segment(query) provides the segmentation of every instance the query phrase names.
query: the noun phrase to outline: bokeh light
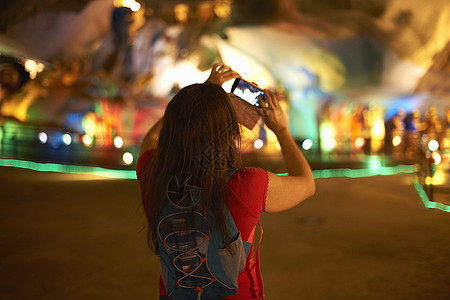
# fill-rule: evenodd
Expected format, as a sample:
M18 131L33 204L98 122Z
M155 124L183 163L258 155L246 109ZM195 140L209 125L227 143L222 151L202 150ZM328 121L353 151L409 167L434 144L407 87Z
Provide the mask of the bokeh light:
M42 144L45 144L47 142L48 138L47 134L44 132L40 132L38 135L39 142Z
M402 141L402 138L400 136L396 136L392 139L392 143L394 147L396 147L400 145Z
M38 73L42 72L44 69L44 64L43 64L31 59L26 59L24 63L24 68L28 71L30 75L30 79L32 79L36 78L37 74Z
M125 152L122 157L123 162L127 165L128 165L132 164L134 159L133 155L129 152Z
M87 134L83 135L82 134L81 140L83 144L87 147L90 147L92 145L93 141L92 137L89 135L85 135Z
M124 143L122 137L118 136L114 137L114 146L119 149L123 147Z
M355 140L354 144L355 142L355 147L358 149L362 148L363 146L364 148L365 143L366 143L364 138L360 137L359 137Z
M313 143L311 139L305 139L302 144L302 148L305 150L310 150L312 148L313 144Z
M62 139L64 144L67 146L69 146L72 142L72 138L70 134L66 133L62 135Z
M141 7L141 4L138 2L134 0L115 0L114 2L114 6L117 7L126 7L133 11L134 12L138 11Z
M428 149L431 151L435 151L439 149L439 143L435 140L430 140L428 144Z
M437 152L433 152L432 155L432 157L436 165L437 163L437 165L440 164L442 162L442 158L440 154Z
M256 149L260 149L262 148L264 144L263 140L259 139L256 139L253 144L254 148Z

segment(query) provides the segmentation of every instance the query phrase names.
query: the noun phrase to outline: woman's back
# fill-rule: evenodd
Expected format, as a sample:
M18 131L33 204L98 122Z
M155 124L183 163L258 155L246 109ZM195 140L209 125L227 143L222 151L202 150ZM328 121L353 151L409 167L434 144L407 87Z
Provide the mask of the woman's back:
M228 206L235 223L243 239L257 245L258 250L260 240L254 241L255 230L262 212L276 212L289 209L315 193L315 187L311 169L290 134L286 117L275 96L269 91L265 89L265 100L261 108L264 122L276 135L281 146L289 176L280 176L262 169L252 168L239 169L227 182L228 169L235 164L238 155L239 131L235 112L228 97L221 87L222 83L240 75L223 65L215 65L207 82L183 88L172 100L167 107L164 118L150 129L141 145L137 168L138 179L141 187L143 203L149 225L149 244L154 247L157 243L156 230L156 221L167 201L165 194L170 179L176 174L183 174L195 180L195 185L202 188L201 206L213 212L223 236L227 236L224 212L224 204ZM258 251L251 250L245 267L238 279L239 292L225 299L264 299L264 293L261 276ZM160 279L160 291L161 299L167 295L164 285ZM182 199L188 188L178 196Z

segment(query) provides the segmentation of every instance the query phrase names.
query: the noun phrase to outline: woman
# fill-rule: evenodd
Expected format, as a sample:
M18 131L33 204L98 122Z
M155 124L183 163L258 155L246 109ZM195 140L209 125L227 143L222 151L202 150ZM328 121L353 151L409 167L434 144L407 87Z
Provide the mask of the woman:
M227 205L243 240L254 243L255 228L259 221L260 214L264 212L277 212L289 209L314 194L315 190L314 180L310 167L290 134L286 117L276 98L272 92L265 90L265 103L262 108L264 122L276 135L281 146L289 176L282 176L257 168L239 168L227 181L230 168L234 166L239 156L238 148L240 133L235 111L226 93L221 87L223 83L240 75L224 64L215 64L206 82L185 87L177 93L168 105L163 118L152 127L143 140L137 165L137 174L142 193L143 204L149 224L148 241L150 246L154 251L157 244L155 228L158 215L167 203L167 187L171 179L178 174L190 174L190 184L202 187L201 206L214 213L222 235L227 236L223 206ZM264 299L264 293L260 270L258 253L255 254L252 246L244 269L238 277L239 292L224 299ZM168 299L164 285L160 277L160 299Z

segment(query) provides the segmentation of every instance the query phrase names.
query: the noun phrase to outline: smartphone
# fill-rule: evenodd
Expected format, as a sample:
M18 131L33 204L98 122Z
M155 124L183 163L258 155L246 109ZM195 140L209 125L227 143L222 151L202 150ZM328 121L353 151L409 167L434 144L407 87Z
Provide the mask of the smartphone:
M261 96L264 102L264 91L255 85L245 80L237 77L233 84L230 92L241 98L249 103L258 107L262 107L261 106L259 102L260 101L259 96Z

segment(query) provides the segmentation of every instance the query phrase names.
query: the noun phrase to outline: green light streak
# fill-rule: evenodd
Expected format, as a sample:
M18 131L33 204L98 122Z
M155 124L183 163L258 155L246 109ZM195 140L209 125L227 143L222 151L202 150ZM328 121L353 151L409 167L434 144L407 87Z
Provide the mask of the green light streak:
M11 159L0 159L0 166L9 167L14 167L28 169L36 171L69 173L90 174L119 179L136 179L136 175L134 170L118 170L89 166L80 166L49 163L40 163L28 161ZM393 175L401 173L414 173L416 168L412 165L397 165L399 166L387 167L382 167L366 169L346 169L348 168L335 169L313 170L314 178L318 179L325 178L342 177L357 178L374 176L379 175ZM288 173L279 173L280 176L286 176Z
M77 174L81 174L96 175L109 178L118 179L136 179L136 174L134 170L120 170L108 169L100 167L67 165L51 163L40 163L28 161L11 159L0 159L0 166L7 167L13 167L26 169L43 172L55 172ZM416 168L412 165L400 165L391 167L382 167L366 169L335 169L313 170L314 178L318 179L338 177L358 178L382 175L393 175L401 173L414 173ZM416 180L414 180L414 186L426 208L432 208L441 210L446 212L450 212L450 206L441 203L430 201L421 184ZM280 173L277 175L284 176L289 175L286 173Z
M415 179L414 182L414 186L420 197L423 203L426 208L432 208L441 210L446 212L450 212L450 206L438 202L430 201L427 194L417 179Z
M67 165L51 163L38 163L29 161L10 159L0 159L0 166L9 167L13 167L45 172L55 172L77 174L85 174L102 176L104 177L118 179L136 179L136 172L133 170L116 170L90 166L83 166Z
M386 167L378 166L377 168L361 169L347 169L349 168L334 169L314 170L313 172L314 178L318 179L323 178L342 177L355 178L368 177L380 175L393 175L403 173L415 173L415 165L396 165L398 166Z

